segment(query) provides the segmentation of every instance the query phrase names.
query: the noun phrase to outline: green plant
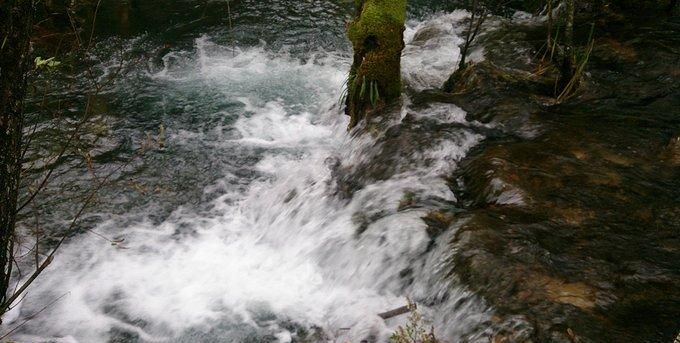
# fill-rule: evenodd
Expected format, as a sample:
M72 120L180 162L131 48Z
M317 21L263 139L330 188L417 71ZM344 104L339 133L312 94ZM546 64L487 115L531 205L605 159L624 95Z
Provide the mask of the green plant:
M55 60L53 56L47 59L42 59L40 56L36 57L34 61L36 68L36 69L43 68L53 69L61 64L61 62Z
M589 60L591 54L594 47L594 41L593 37L594 25L592 25L591 30L589 36L588 43L582 55L578 60L576 64L576 68L571 78L561 92L557 97L556 101L561 102L569 98L574 92L581 80L587 64Z
M432 326L428 331L422 317L415 304L409 301L409 305L410 314L407 323L403 326L399 326L389 339L393 343L441 343L434 335L434 329Z
M369 90L370 88L370 94L369 96L372 107L375 107L380 97L378 87L378 85L377 81L370 81L370 85Z
M357 82L356 74L350 73L347 78L343 83L342 90L339 100L340 105L346 101L348 97L352 97L351 101L357 100L365 103L367 99L372 107L376 107L380 98L379 86L377 81L373 80L367 82L366 77L363 76L360 83ZM368 89L368 100L365 96ZM359 89L358 95L357 93L357 89Z
M351 73L349 73L348 76L343 83L341 87L342 89L339 99L338 104L341 105L347 100L348 95L350 92L351 85L353 84L354 80L354 75Z

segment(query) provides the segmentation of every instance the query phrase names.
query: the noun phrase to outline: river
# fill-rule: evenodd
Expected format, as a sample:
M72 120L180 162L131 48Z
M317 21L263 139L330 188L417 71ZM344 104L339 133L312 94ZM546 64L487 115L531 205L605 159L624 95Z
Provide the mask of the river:
M383 321L376 314L405 305L408 298L415 300L443 338L475 337L489 314L485 304L447 278L441 265L449 264L450 250L444 242L433 248L422 219L424 209L398 210L405 194L436 196L447 202L455 199L442 177L484 136L463 129L426 152L427 163L404 163L402 170L392 177L366 185L349 199L339 196L333 170L350 167L369 157L374 138L352 136L346 129L348 121L338 104L350 61L350 49L342 32L352 10L347 2L308 1L236 2L226 12L225 2L156 2L110 5L101 8L100 31L89 60L101 81L122 66L125 70L101 96L107 104L103 111L110 133L102 145L107 157L96 158L103 169L112 168L128 158L145 142L145 131L155 135L163 125L164 148L154 148L114 177L117 181L98 196L103 199L88 216L93 234L85 231L70 238L15 312L17 322L43 308L46 299L62 298L25 324L14 338L22 342L257 342L314 340L353 341L369 338L384 341L405 318ZM405 34L404 77L414 89L437 88L454 68L460 41L458 24L466 12L437 12L416 4ZM407 44L423 25L440 27L437 39L424 47ZM469 125L462 110L451 104L439 109L441 120ZM381 217L359 231L358 215L367 214ZM112 246L98 235L125 241ZM116 22L121 10L128 11L125 23Z
M377 314L415 302L426 323L445 342L671 342L680 312L678 240L680 163L678 16L633 19L613 16L597 24L595 46L579 91L564 104L554 104L552 84L542 79L536 51L546 37L537 20L524 13L489 19L470 58L477 63L456 93L437 91L457 65L467 12L456 9L455 1L410 1L402 60L403 102L386 120L362 133L347 131L348 120L340 103L352 55L344 31L353 14L353 1L201 1L103 1L98 13L93 43L86 56L66 56L62 70L37 76L28 106L29 129L37 124L28 162L51 153L84 111L92 116L77 144L60 160L53 181L20 224L20 252L29 253L37 229L43 253L63 235L69 236L49 267L30 288L25 298L3 318L2 328L17 342L140 342L386 342L408 315L382 320ZM73 230L66 229L95 180L93 175L110 176ZM27 172L28 179L39 179L40 162ZM590 32L590 26L577 26L577 40ZM23 271L32 269L30 258L21 265ZM92 96L95 81L103 87Z

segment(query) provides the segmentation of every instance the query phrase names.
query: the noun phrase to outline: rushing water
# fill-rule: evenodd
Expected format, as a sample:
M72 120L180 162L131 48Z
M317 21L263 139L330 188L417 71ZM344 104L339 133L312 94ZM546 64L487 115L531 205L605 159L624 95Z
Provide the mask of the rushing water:
M143 9L134 9L123 30L132 38L103 37L92 58L103 75L115 67L126 52L145 51L145 64L134 63L106 95L111 128L110 150L115 157L101 163L114 165L142 143L145 131L155 132L161 124L166 129L165 148L151 151L119 177L114 187L107 188L93 214L95 232L108 237L124 238L124 243L112 246L98 236L84 232L69 239L52 264L2 325L11 328L60 298L20 328L13 338L23 342L289 342L306 336L323 341L356 342L369 336L383 342L405 318L382 321L376 314L404 305L406 296L415 300L443 339L478 338L491 312L443 272L452 252L448 242L452 231L439 236L433 249L423 221L424 209L398 210L405 194L426 194L450 201L454 198L442 176L456 168L456 162L484 137L464 129L422 153L427 163L405 163L395 176L368 184L347 199L337 194L335 182L336 160L345 169L364 162L375 143L371 137L355 138L346 131L347 119L337 104L351 57L341 32L352 4L323 1L258 3L246 1L231 5L233 29L229 29L225 13L211 13L217 8L224 10L224 2L209 2L201 6L183 1L159 12L173 25L144 27ZM406 35L403 74L409 88L418 89L438 87L457 62L458 24L465 12L443 12L410 19ZM438 120L471 125L457 106L443 105L429 112ZM380 217L358 233L357 213L381 213ZM414 41L417 31L426 27L431 37ZM141 196L132 183L151 189ZM416 6L414 13L432 12ZM187 18L202 11L200 19ZM403 113L411 111L406 100Z

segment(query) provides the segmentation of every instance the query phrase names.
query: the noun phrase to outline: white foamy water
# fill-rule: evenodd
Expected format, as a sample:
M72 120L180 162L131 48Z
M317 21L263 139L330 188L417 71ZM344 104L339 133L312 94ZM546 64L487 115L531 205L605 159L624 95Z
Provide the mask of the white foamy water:
M247 166L255 176L243 187L228 187L237 176L224 165L223 178L204 192L220 194L215 199L197 206L181 206L161 223L143 219L132 221L123 217L112 217L94 229L109 236L125 236L124 249L104 245L98 237L85 234L70 239L15 312L16 320L2 324L9 329L53 299L66 294L61 300L27 323L15 337L18 341L53 342L238 342L257 337L273 337L280 342L289 342L299 335L299 328L321 328L329 341L356 342L370 335L383 342L405 318L383 321L376 314L404 305L406 296L431 305L420 307L444 339L470 338L476 325L488 318L487 309L449 277L452 229L440 235L433 246L422 218L428 213L422 209L399 210L399 205L406 193L455 200L443 177L457 167L458 161L484 137L466 130L422 153L427 163L415 163L391 178L366 185L348 200L336 195L332 161L339 160L347 169L363 161L375 143L370 137L352 138L346 131L347 119L336 105L350 60L341 54L321 53L304 61L291 56L261 48L231 49L213 44L208 37L200 37L193 52L175 52L165 56L165 68L149 78L158 85L185 98L196 97L240 105L204 114L212 118L239 116L233 124L198 130L170 126L167 145L192 147L200 142L218 154L236 150L253 155L253 164ZM446 26L463 15L457 12L410 26L404 56L404 76L413 88L437 87L455 64L457 35ZM465 123L464 113L454 105L431 108L438 121ZM430 26L438 29L425 48L411 44L416 31ZM380 214L359 235L356 214ZM144 219L144 207L133 215ZM408 270L412 281L400 276Z
M469 16L468 11L459 10L448 14L441 14L424 21L413 21L408 23L404 35L406 46L402 55L402 74L408 86L417 90L421 90L441 87L453 71L460 57L459 46L465 41L460 35L462 21Z

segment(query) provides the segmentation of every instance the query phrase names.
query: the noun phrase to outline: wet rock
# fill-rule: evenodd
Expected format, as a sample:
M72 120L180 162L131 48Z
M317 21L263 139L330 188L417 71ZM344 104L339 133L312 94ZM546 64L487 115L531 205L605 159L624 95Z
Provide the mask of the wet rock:
M430 238L435 238L450 227L455 217L452 213L448 213L443 211L433 211L428 213L425 217L422 217L423 221L427 224L427 232Z
M656 59L673 58L663 54L651 54L649 46L643 47L640 39L610 37L604 42L582 94L559 106L543 100L546 82L528 77L525 62L513 69L509 60L497 62L493 58L454 75L448 95L430 92L415 100L453 102L467 111L467 117L497 127L496 133L464 160L453 178L452 189L467 211L456 215L452 226L460 225L453 242L455 253L453 273L497 310L498 322L521 315L530 328L529 339L538 342L659 342L672 340L680 311L680 262L677 235L680 229L680 180L677 169L680 153L677 126L665 113L680 103L666 91L675 92L680 80ZM501 331L496 324L492 342L520 342L528 339L512 337L513 330ZM613 64L636 65L634 81L614 69ZM664 36L667 43L676 41L676 37Z
M511 316L501 322L500 318L496 317L496 321L499 322L495 328L495 332L491 338L491 342L496 343L532 343L532 337L534 333L534 329L524 316Z
M361 153L365 158L350 165L340 163L332 167L339 191L346 197L351 197L353 193L361 189L366 185L387 180L399 174L434 166L437 159L428 157L426 152L431 151L439 145L448 141L460 141L466 139L466 134L471 134L478 129L458 123L448 123L426 118L420 118L408 113L400 122L386 120L374 123L367 127L365 134L373 135L376 140ZM395 113L382 117L398 117ZM408 205L408 200L404 201L403 207Z
M570 283L551 278L546 278L537 282L543 283L543 285L547 296L551 301L564 304L569 304L577 307L583 310L589 310L595 307L595 289L592 287L582 282Z
M595 47L593 51L593 57L603 63L614 63L618 64L625 63L633 63L638 59L638 55L635 49L624 43L611 38L598 39L594 45Z
M434 24L432 25L423 27L416 32L413 37L411 43L417 45L422 45L433 39L443 36L446 32L446 28L444 28L439 25Z
M676 167L680 166L680 136L672 138L663 150L660 157L664 161L671 166Z
M473 157L464 162L459 175L464 188L456 191L471 212L454 240L457 250L456 271L463 281L481 294L503 314L526 314L535 325L537 341L557 339L547 332L557 331L564 335L565 325L580 333L581 341L600 341L596 337L615 337L622 341L635 341L654 330L669 326L670 322L654 324L646 323L633 330L623 329L632 324L624 315L613 321L606 313L617 310L630 314L631 306L649 306L647 310L663 318L665 313L679 313L680 291L665 294L667 301L658 302L657 293L650 291L650 287L660 292L670 290L679 277L671 268L679 269L673 258L679 251L667 249L668 239L677 229L680 217L665 204L677 195L677 181L669 174L660 174L658 167L642 173L632 167L640 163L654 163L653 159L615 163L601 155L602 148L593 137L570 142L566 139L574 133L559 125L560 129L549 130L536 140L498 143L489 142ZM501 180L507 189L519 189L528 201L522 205L498 203L494 180ZM675 185L663 192L653 187L639 187L651 181ZM625 304L632 298L639 299L634 305ZM575 157L573 151L580 151L581 159ZM661 219L654 213L665 214Z

